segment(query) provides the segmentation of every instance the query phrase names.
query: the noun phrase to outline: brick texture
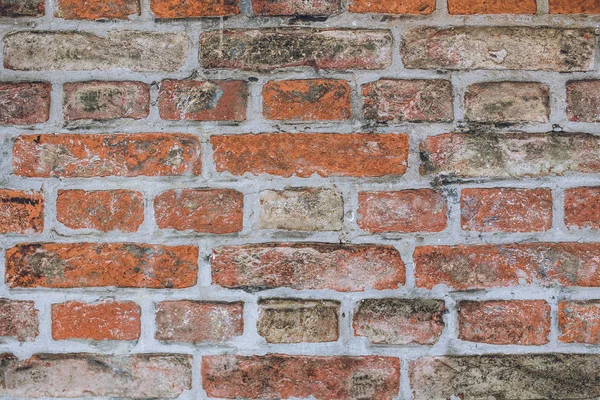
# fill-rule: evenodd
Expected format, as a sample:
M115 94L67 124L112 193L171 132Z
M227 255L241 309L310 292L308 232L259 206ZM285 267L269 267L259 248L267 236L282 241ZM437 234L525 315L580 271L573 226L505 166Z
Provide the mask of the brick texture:
M537 9L536 4L536 0L448 0L448 10L450 14L464 15L475 14L535 14Z
M552 14L600 14L600 4L594 0L549 0L549 12Z
M569 189L565 191L564 206L565 223L569 229L591 229L596 230L600 229L600 188L596 187L582 187L578 188Z
M0 299L0 337L9 338L16 338L19 342L31 341L35 340L39 333L39 311L37 310L33 301L23 301L4 299Z
M121 19L129 19L130 16L136 16L140 14L140 7L139 0L112 0L108 1L98 0L89 0L85 1L77 0L57 0L57 6L56 17L72 20L73 19L78 20Z
M559 341L566 343L574 343L597 344L600 342L600 302L596 301L563 301L559 303L558 319L560 330Z
M326 16L334 14L341 11L341 0L252 0L252 8L254 15L259 16Z
M596 80L585 80L583 81L571 81L567 83L567 112L569 120L575 122L600 122L600 96L597 95L597 92L600 88L600 81Z
M151 0L150 5L152 12L157 18L172 19L208 17L218 17L238 14L240 12L239 5L239 0L214 0L192 1L164 0Z
M365 0L351 0L349 10L356 13L372 13L395 14L412 14L416 15L431 14L435 9L436 5L435 0L409 0L405 1L401 0L383 0L379 1Z
M26 234L43 232L44 226L44 199L41 193L12 190L0 190L0 215L2 215L2 219L0 223L0 233L5 234L5 233Z
M49 120L50 104L50 98L51 84L43 82L9 82L5 83L0 83L0 124L4 125L6 124L23 125L41 123Z
M45 4L44 0L2 0L0 3L0 17L9 17L13 18L24 17L42 17L45 13Z

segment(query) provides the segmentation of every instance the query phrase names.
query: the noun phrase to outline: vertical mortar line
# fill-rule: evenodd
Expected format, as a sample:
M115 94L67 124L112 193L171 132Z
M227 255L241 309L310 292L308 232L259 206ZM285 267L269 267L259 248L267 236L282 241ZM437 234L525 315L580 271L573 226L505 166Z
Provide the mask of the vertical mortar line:
M468 85L465 78L462 74L455 72L451 72L449 77L452 87L453 105L454 117L454 121L455 125L465 122L465 118L464 99Z
M50 109L49 119L46 123L49 127L51 129L61 130L65 124L63 113L63 106L64 96L63 83L62 79L58 82L52 78L51 82Z
M140 319L141 325L141 333L137 344L135 347L136 351L143 352L153 348L156 343L154 336L156 329L154 302L152 295L144 294L140 294L136 300L141 309L141 315Z
M143 21L148 21L153 22L154 20L153 14L152 14L150 6L150 0L138 0L140 5L140 20Z
M0 297L7 297L10 295L9 288L6 281L6 251L3 244L1 249L0 247Z
M353 183L349 183L345 185L336 184L337 189L341 192L343 201L343 222L342 231L340 232L341 238L345 238L351 242L359 235L361 230L358 226L358 193L360 189L358 185Z
M444 296L445 306L447 311L444 318L446 325L444 330L444 334L446 342L450 346L457 342L458 338L458 312L457 305L460 301L460 294L453 293L449 293Z
M408 240L403 240L399 243L395 243L394 246L400 253L403 262L405 266L405 283L403 287L407 292L411 292L416 286L415 270L414 259L414 253L417 247L415 242L415 238L411 238Z
M44 196L44 232L52 234L59 226L63 226L58 221L57 211L57 207L56 205L59 187L59 183L51 181L45 181L42 186L41 190Z
M259 77L257 81L255 82L248 81L248 90L249 98L248 96L247 114L246 125L253 125L256 123L264 123L263 117L262 94L262 86L268 82L268 78L263 77ZM250 130L251 131L246 133L261 133Z
M197 350L195 350L192 355L192 395L194 399L199 400L207 398L203 389L202 382L202 377L201 373L202 367L202 358L200 352Z
M153 129L157 125L159 126L163 122L160 116L159 104L158 99L162 80L158 80L148 83L150 92L150 102L149 113L144 122L148 123L153 125ZM165 76L164 79L168 79Z
M558 232L561 237L570 233L568 228L565 223L564 215L565 193L565 189L558 186L552 189L552 229L554 232Z
M348 82L350 85L350 93L351 97L350 100L351 116L349 122L354 122L353 125L355 126L359 125L360 126L363 120L363 104L364 100L362 94L362 88L359 82L358 76L355 72L352 76L352 79Z
M402 35L404 31L400 26L395 25L390 28L393 39L392 48L392 62L391 66L380 72L379 77L386 76L393 77L397 76L396 72L401 73L404 69L401 53L402 39Z
M549 1L547 0L537 0L537 15L545 15L549 13Z
M458 185L444 187L448 206L447 222L448 224L446 231L452 236L456 238L464 238L465 233L462 228L461 217L461 197L462 187Z
M354 308L357 303L350 295L345 295L340 299L339 330L339 338L338 340L342 345L345 352L349 352L351 349L353 340L355 339L352 327L352 323L354 316Z
M550 331L548 338L549 340L549 345L553 345L555 346L559 344L558 339L559 333L558 314L558 310L559 296L560 292L557 290L552 290L551 293L546 300L548 301L551 310Z
M245 298L244 303L243 317L244 323L244 330L242 340L246 346L242 346L246 350L251 350L261 346L264 341L264 339L259 335L257 327L258 317L259 313L258 298L262 296L256 294Z
M571 79L573 75L555 74L556 76L549 82L550 94L550 124L563 127L568 123L566 108L566 82Z
M243 230L241 233L249 234L260 231L260 194L261 190L260 183L256 182L250 187L250 191L246 191L244 195L244 207L243 226Z
M35 303L35 307L39 310L38 314L39 320L39 335L36 339L36 344L40 346L44 350L48 350L52 347L50 343L54 342L52 335L51 306L53 302L46 296L39 296L32 293L31 298Z
M210 262L210 258L212 251L212 247L209 240L204 240L206 241L201 241L198 245L199 254L198 259L198 277L197 281L196 288L207 288L211 287L212 283L211 268Z
M401 400L411 400L413 396L411 390L409 372L409 361L405 357L401 357L400 364L400 391L398 399Z
M195 71L200 70L199 49L200 51L200 36L202 29L202 24L191 24L186 27L186 32L188 35L191 42L191 46L189 50L190 54L188 54L188 61L189 65L186 63L189 67L190 71L188 72L191 74Z

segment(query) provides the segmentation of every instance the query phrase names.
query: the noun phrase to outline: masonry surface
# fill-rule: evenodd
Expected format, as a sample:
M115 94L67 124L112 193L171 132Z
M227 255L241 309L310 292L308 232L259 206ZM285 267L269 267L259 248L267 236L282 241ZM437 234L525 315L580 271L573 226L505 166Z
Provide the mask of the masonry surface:
M600 399L600 13L599 1L587 0L0 0L0 399L280 399Z

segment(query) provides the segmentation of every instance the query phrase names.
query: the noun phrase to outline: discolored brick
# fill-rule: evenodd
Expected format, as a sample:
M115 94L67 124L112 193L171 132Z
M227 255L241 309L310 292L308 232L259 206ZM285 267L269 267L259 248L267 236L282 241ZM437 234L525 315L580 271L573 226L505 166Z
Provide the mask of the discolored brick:
M579 188L574 188L565 190L564 199L564 221L566 226L571 230L578 229L591 229L596 230L600 229L600 187L583 187Z
M13 18L20 17L42 17L45 13L45 0L0 0L0 17L9 17Z
M48 121L50 110L50 99L51 85L46 82L0 82L0 125L10 124L19 125L25 125L41 123Z
M341 11L341 0L252 0L252 9L255 16L328 16L337 13Z
M567 82L567 114L570 121L575 122L586 122L591 123L600 122L600 95L598 94L600 90L600 80L584 80L582 81L573 81Z
M140 16L140 7L139 0L111 0L107 1L103 0L57 0L55 16L59 18L63 18L69 20L92 20L107 19L126 20L133 16Z
M43 194L35 192L28 192L16 190L4 189L0 189L0 214L2 217L0 223L0 234L12 233L21 234L29 234L42 232L44 228L44 199Z
M33 301L25 301L5 299L0 299L0 337L12 337L21 342L29 342L35 340L39 333L39 321L38 312Z
M150 5L152 12L157 18L172 19L207 17L217 17L235 15L240 13L239 0L211 0L191 1L169 0L151 0Z
M396 14L412 14L419 15L430 14L434 12L436 8L436 4L435 0L351 0L350 2L349 11L357 13L373 13Z
M566 343L582 343L595 345L600 343L600 302L594 300L589 301L561 301L558 306L558 321L560 330L559 341Z

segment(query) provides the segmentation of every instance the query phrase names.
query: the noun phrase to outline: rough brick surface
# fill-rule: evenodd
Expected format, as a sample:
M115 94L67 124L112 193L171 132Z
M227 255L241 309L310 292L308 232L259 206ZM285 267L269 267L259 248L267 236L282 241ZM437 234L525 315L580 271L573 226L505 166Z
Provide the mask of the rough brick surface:
M591 301L563 301L559 303L558 314L558 319L560 331L559 341L566 343L577 343L596 344L600 343L600 302L595 300Z
M519 82L487 82L471 85L467 90L465 97L465 118L469 121L487 123L548 122L550 113L550 96L548 86L539 83Z
M4 299L0 299L0 337L7 337L16 338L19 342L31 341L35 340L39 333L39 313L33 301L23 301Z
M136 399L163 398L176 398L186 390L191 389L192 377L192 356L183 354L142 354L126 356L118 356L78 353L76 354L37 354L26 360L20 360L9 354L2 355L3 384L0 388L0 394L23 398L58 397L124 397Z
M0 124L10 124L21 125L41 123L49 120L50 104L50 98L51 84L43 82L8 82L6 83L0 83Z
M463 27L445 28L423 27L407 31L403 36L402 59L406 68L459 70L478 69L544 70L564 72L579 71L587 71L592 68L595 51L594 46L594 32L588 29L567 29L524 27Z
M158 101L160 117L165 120L221 121L244 121L246 117L248 91L246 82L237 80L227 81L166 80L164 80L161 84Z
M550 332L550 306L544 301L539 300L529 301L509 300L511 301L486 301L482 302L472 301L462 301L457 304L458 322L458 339L468 341L493 344L542 345L549 342L548 336Z
M93 134L27 135L16 138L13 153L13 167L15 174L30 177L70 177L119 176L123 177L152 176L199 175L201 171L201 143L196 136L184 134Z
M585 80L583 81L571 81L567 83L567 112L569 120L575 122L600 122L600 96L598 92L600 89L600 80Z
M225 355L202 357L202 378L203 386L209 397L233 399L238 398L303 398L312 397L328 400L348 398L392 399L397 396L399 387L399 359L388 357L324 357L273 355L245 357Z
M422 400L460 398L469 399L484 399L492 393L496 398L515 399L539 399L562 398L580 399L593 398L600 395L600 387L596 384L600 377L600 358L596 355L566 354L513 354L507 355L464 356L448 357L425 357L409 363L410 379L414 400Z
M438 284L446 284L450 289L461 290L536 284L542 286L553 286L557 285L570 286L596 287L600 285L600 246L596 243L524 243L522 244L496 245L425 246L416 248L414 256L416 283L418 287L431 289Z
M584 187L580 188L566 189L564 201L565 206L564 211L565 219L565 223L569 229L592 229L596 230L600 229L600 187Z
M259 302L259 315L257 323L257 331L269 343L301 343L330 342L337 341L339 336L339 323L340 303L335 301L283 299L266 299Z
M549 12L552 14L600 14L600 3L594 0L549 0Z
M475 189L470 188L461 190L461 223L462 229L467 230L486 232L533 232L549 230L552 226L552 194L550 189L515 189L509 188Z
M394 192L360 192L358 198L359 202L358 211L358 224L361 229L372 233L387 232L441 232L447 227L447 205L445 197L439 192L429 189L418 189L416 190L406 190Z
M84 119L103 120L124 118L141 119L148 117L150 105L150 90L148 85L140 82L114 82L93 81L89 82L64 83L63 115L65 120L79 120Z
M213 0L191 1L169 0L150 0L151 10L157 18L163 18L167 19L182 18L217 17L239 14L239 0Z
M393 40L391 33L385 30L333 30L311 29L287 29L240 30L214 31L203 33L200 39L200 65L205 68L220 68L263 71L268 71L280 68L306 66L322 69L340 70L352 68L357 69L382 69L388 67L391 63L392 44Z
M20 191L16 190L2 189L0 192L0 214L2 218L0 221L0 234L8 233L25 234L38 233L43 231L44 225L44 198L41 193Z
M335 190L331 189L301 188L292 188L281 191L270 190L261 192L260 197L260 227L264 229L273 229L307 231L336 231L342 229L343 223L344 206L341 194Z
M130 16L136 16L140 14L140 7L139 0L88 0L84 1L78 0L57 0L57 6L56 17L67 19L84 20L113 19L129 19Z
M75 301L65 303L53 304L51 309L52 323L52 337L56 340L79 339L104 340L135 340L139 338L141 328L140 321L141 309L135 302L125 302L107 301L91 304Z
M326 16L334 14L341 10L341 0L252 0L252 8L254 15L259 16Z
M45 14L45 0L2 0L0 3L0 17L39 17Z
M413 14L420 15L434 13L436 6L435 0L351 0L349 9L351 12L362 13L373 13L396 14Z
M244 327L243 318L243 303L239 302L226 303L222 302L208 302L182 300L164 301L156 305L156 328L155 339L165 342L191 342L195 343L228 341L238 336L242 335Z
M455 177L468 178L476 177L491 178L509 178L560 175L571 172L590 173L600 173L600 138L594 135L573 133L550 133L546 134L508 133L496 134L444 134L428 138L420 144L421 166L421 175L434 174L451 178Z
M448 0L448 10L450 14L466 15L473 14L535 14L537 9L536 0Z
M221 247L214 250L211 260L213 283L228 288L265 289L279 287L290 287L296 289L327 289L341 291L362 291L369 287L379 290L396 288L405 281L405 268L398 251L390 246L364 245L347 245L316 243L300 243L296 244L270 244Z
M348 82L341 80L318 79L314 80L272 81L263 86L263 113L266 119L275 120L307 121L330 120L342 120L349 119L351 115L350 87Z
M143 196L140 192L125 190L103 191L61 190L57 195L56 206L57 220L67 227L73 229L91 229L106 232L114 230L119 230L123 232L136 232L144 220L144 201Z
M385 298L383 299L368 299L360 301L353 320L354 335L366 337L370 342L377 344L404 345L412 344L431 345L436 343L442 334L444 327L443 315L445 308L444 301L432 299L407 299Z
M69 244L48 243L44 244L21 244L6 250L6 283L13 288L33 288L37 287L60 288L94 287L111 286L126 288L181 288L193 286L196 282L198 265L198 249L192 246L170 246L123 243L98 244L94 243L81 243Z
M242 175L247 172L256 175L264 173L286 177L294 175L301 177L308 177L315 173L323 177L334 176L377 177L388 175L402 175L406 171L408 150L408 136L401 134L285 134L235 135L214 136L210 138L214 149L214 156L217 172L227 171L235 175Z

